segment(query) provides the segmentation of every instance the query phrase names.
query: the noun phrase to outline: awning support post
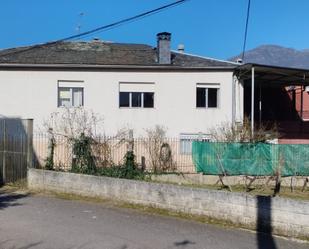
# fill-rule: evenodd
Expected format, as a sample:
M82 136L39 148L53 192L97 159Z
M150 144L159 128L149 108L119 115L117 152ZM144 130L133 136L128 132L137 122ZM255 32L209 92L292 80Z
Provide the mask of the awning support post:
M303 93L304 89L303 91L303 86L301 86L301 92L300 90L301 94L301 100L300 115L302 122L303 120Z
M261 129L262 119L262 102L261 93L262 95L261 82L259 85L259 126Z
M254 133L254 108L255 110L254 101L254 95L255 81L254 83L255 76L255 72L254 67L252 67L252 71L251 86L251 135L253 139Z

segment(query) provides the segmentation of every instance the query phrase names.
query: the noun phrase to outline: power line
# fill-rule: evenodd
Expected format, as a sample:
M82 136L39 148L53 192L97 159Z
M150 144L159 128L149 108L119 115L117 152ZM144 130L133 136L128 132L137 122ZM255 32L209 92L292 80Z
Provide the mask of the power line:
M115 28L126 23L129 23L148 16L153 15L169 8L171 8L189 1L190 0L179 0L174 2L157 8L149 11L144 12L140 14L127 18L121 20L107 25L101 26L97 28L87 31L83 32L79 34L66 37L55 41L49 42L44 43L39 45L36 45L20 50L9 52L5 54L0 54L0 56L4 56L13 54L20 53L31 50L35 48L51 45L53 45L61 42L79 38L88 36L93 34L98 33Z
M245 27L244 40L242 53L242 57L241 58L243 62L245 54L246 46L247 38L248 26L249 22L250 10L251 0L248 0L247 12L246 23Z
M171 3L146 12L118 21L114 23L103 26L75 35L61 39L60 41L64 41L78 38L94 33L115 27L119 26L125 23L129 22L148 16L152 15L168 8L170 8L183 3L190 0L178 0L178 1Z

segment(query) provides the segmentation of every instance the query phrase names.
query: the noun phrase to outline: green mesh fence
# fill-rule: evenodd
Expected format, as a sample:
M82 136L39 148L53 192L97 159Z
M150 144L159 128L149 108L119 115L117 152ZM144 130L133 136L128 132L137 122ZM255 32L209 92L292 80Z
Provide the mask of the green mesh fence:
M232 175L270 176L275 174L277 170L281 170L281 176L309 176L309 145L297 144L276 144L254 143L226 143L204 142L194 141L192 145L192 151L193 161L198 172L210 175L219 175L221 174Z

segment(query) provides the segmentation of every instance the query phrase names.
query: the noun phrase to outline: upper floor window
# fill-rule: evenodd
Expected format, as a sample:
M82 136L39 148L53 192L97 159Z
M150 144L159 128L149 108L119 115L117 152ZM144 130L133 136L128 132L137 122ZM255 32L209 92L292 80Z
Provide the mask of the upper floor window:
M119 95L119 107L132 107L149 108L153 108L154 106L154 93L152 92L120 92Z
M154 106L154 84L152 83L120 83L119 92L119 107L138 108L153 108Z
M219 94L220 90L219 88L219 84L197 84L196 91L196 107L201 108L199 107L206 108L218 108L219 106Z
M58 84L58 107L78 107L83 106L84 98L84 90L83 86L81 82L69 82L59 81Z

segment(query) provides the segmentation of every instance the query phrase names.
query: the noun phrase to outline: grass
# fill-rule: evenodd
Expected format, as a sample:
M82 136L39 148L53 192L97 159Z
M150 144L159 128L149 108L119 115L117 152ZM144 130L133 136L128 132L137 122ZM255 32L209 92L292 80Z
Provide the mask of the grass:
M245 186L243 185L232 185L231 187L233 192L247 193L253 196L272 196L274 192L274 186L256 185L252 186L247 190ZM309 195L308 186L306 190L302 192L302 187L295 187L293 192L292 193L290 187L282 186L281 187L280 192L277 196L285 198L286 198L309 201ZM159 181L158 180L154 181L150 181L153 182L169 184L184 186L195 188L201 188L213 190L228 191L229 191L228 187L226 186L218 185L196 184L180 184L163 181Z

